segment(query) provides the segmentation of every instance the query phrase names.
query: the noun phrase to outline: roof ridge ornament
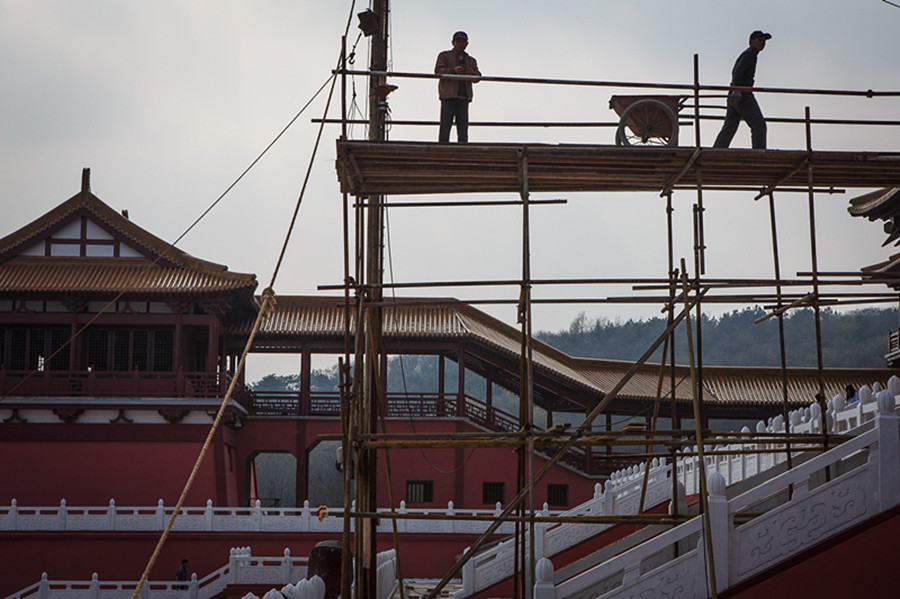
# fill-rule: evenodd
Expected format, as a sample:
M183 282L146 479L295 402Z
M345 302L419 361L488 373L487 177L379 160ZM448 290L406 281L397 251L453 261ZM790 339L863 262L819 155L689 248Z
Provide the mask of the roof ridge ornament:
M81 189L82 193L90 193L90 167L84 167L82 173L82 180Z

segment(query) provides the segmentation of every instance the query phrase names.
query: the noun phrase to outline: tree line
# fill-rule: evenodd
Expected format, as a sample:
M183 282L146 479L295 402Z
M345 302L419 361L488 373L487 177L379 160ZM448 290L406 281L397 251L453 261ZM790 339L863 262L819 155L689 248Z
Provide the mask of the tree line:
M756 324L766 313L761 307L748 307L716 317L702 315L700 326L704 365L731 366L781 366L781 357L778 318L771 318ZM890 332L898 330L898 312L896 308L887 309L869 308L845 312L824 308L820 312L823 365L827 367L866 368L884 368ZM643 320L611 321L601 318L591 320L582 312L566 330L557 332L538 332L536 338L570 355L581 357L630 360L639 358L667 326L665 316ZM815 367L817 363L815 320L814 310L808 308L788 312L783 317L785 355L787 367ZM687 342L683 323L676 332L675 351L676 363L688 364ZM659 349L650 361L659 361L663 349ZM698 338L696 323L692 321L695 344Z

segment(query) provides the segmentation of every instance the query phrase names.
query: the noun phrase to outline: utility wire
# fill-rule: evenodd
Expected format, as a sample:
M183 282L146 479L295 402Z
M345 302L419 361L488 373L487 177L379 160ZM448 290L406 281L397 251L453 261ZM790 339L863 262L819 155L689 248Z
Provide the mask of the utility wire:
M66 342L45 358L44 364L50 364L53 359L67 348L89 327L124 295L135 288L143 276L163 259L167 257L172 249L181 241L210 213L268 152L305 111L318 96L329 82L334 80L335 75L331 74L313 95L291 120L244 170L190 225L153 260L134 275L115 296L111 299L92 317L73 334ZM31 371L0 397L0 402L4 401L29 379L40 371L39 367Z
M256 335L261 324L275 304L274 285L291 237L314 163L322 133L337 79L333 74L330 78L331 86L323 117L309 162L307 170L282 247L277 260L269 285L262 294L262 303L226 394L223 398L216 416L176 505L164 530L130 599L138 599L141 590L164 545L197 474L207 451L220 424L236 383L240 376ZM299 116L299 112L291 122L292 124Z
M389 277L392 284L395 282L394 277L394 271L392 255L392 242L389 216L389 211L385 210L385 217L386 241L389 272ZM473 456L475 451L474 447L469 454L458 467L447 470L441 468L434 464L426 454L423 448L419 448L419 452L431 468L441 474L451 474L462 470ZM403 357L402 353L398 357L400 367L402 384L404 395L408 397L408 389ZM414 433L417 432L414 420L410 412L408 415L410 425ZM392 285L391 290L391 300L396 303L396 289ZM444 359L439 354L438 359Z

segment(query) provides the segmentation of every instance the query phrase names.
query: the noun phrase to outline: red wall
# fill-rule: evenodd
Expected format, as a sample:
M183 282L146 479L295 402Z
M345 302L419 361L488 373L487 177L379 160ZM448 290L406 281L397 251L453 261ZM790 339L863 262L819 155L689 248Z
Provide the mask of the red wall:
M493 507L482 502L482 482L505 482L504 505L515 496L516 456L512 449L485 448L449 449L391 449L389 453L395 506L406 499L406 481L433 480L434 502L426 504L408 504L408 507L447 509L447 501L452 500L456 509L479 509ZM297 457L298 479L297 499L299 505L308 496L306 484L307 450L320 435L340 436L340 422L332 419L251 419L237 433L237 467L242 498L246 487L246 463L259 451L288 452ZM539 509L547 499L547 484L569 484L569 508L593 497L596 480L559 466L536 485L535 504ZM440 435L483 432L463 421L453 419L418 421L397 419L387 421L388 433L412 433ZM378 453L378 506L390 506L390 496L386 482L384 452ZM533 462L536 473L547 461L537 456ZM552 509L566 509L555 505Z
M898 596L896 566L898 552L897 545L900 534L900 505L872 519L806 551L773 570L767 571L736 587L719 594L723 599L770 599L780 597L850 598L854 597L877 598Z
M71 506L91 506L106 505L112 498L120 506L153 506L161 498L169 507L176 502L200 451L201 442L129 441L3 441L0 447L0 502L7 505L15 498L21 507L58 505L62 498ZM207 455L187 497L187 505L205 505L207 499L218 499L215 469L215 455Z
M448 500L453 499L455 508L477 509L494 508L493 504L483 503L483 482L504 482L504 508L516 495L517 456L513 448L452 448L448 449L393 449L389 452L395 501L399 506L399 501L406 498L406 480L434 480L434 502L430 504L413 504L407 503L407 507L431 507L446 508ZM562 467L556 467L535 485L535 506L539 510L547 499L547 484L568 484L569 508L592 498L596 481ZM388 422L388 430L392 433L446 434L483 432L461 420L420 422L394 421ZM388 505L387 485L383 476L379 480L379 505ZM545 459L535 456L532 472L537 473L546 463ZM379 468L383 472L384 456L379 452ZM567 509L560 506L551 506L553 510Z
M3 425L3 439L0 445L0 504L8 504L15 498L21 507L55 506L64 498L71 507L104 506L113 498L119 506L154 506L160 498L169 507L177 501L208 432L207 426L187 424L39 424L19 423ZM337 419L250 419L238 430L220 427L189 493L186 506L203 506L209 498L215 506L247 505L249 496L248 462L260 451L289 452L297 458L297 499L300 506L307 497L307 451L320 435L340 436ZM433 481L433 503L407 505L445 509L451 499L457 509L492 508L482 501L482 482L504 482L504 506L515 496L516 455L512 449L484 448L445 449L395 449L390 451L395 506L406 499L406 482L413 480ZM560 466L536 485L535 505L540 508L546 500L548 483L569 485L569 507L591 498L595 481ZM479 430L455 419L412 422L405 420L388 421L389 432L446 435ZM391 505L385 470L384 452L379 452L378 505ZM546 461L535 457L534 470L538 471Z
M93 573L97 573L100 581L137 580L146 566L158 540L160 533L106 533L72 532L68 533L0 533L0 598L9 595L39 581L42 572L46 571L50 580L90 580ZM150 575L150 580L171 581L182 559L189 559L189 573L197 572L198 580L228 563L229 548L250 546L254 556L281 557L286 546L294 557L307 557L317 542L331 539L340 540L340 535L269 533L196 533L190 534L175 532L170 535ZM450 569L458 555L478 537L471 535L454 535L438 539L433 535L403 535L399 551L404 578L440 578ZM394 547L391 534L379 534L378 551Z

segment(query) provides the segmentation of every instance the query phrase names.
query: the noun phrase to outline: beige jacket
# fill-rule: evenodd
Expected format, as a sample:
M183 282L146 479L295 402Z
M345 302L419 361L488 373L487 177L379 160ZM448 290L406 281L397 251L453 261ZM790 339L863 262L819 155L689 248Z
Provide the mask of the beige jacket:
M481 76L476 59L464 52L459 53L454 48L440 52L437 58L434 70L435 74L457 74L455 69L459 62L460 53L463 56L462 64L467 68L464 74ZM441 78L438 84L439 99L457 98L459 83L463 83L467 98L470 102L473 97L473 90L472 81L461 81L454 79L447 79Z

